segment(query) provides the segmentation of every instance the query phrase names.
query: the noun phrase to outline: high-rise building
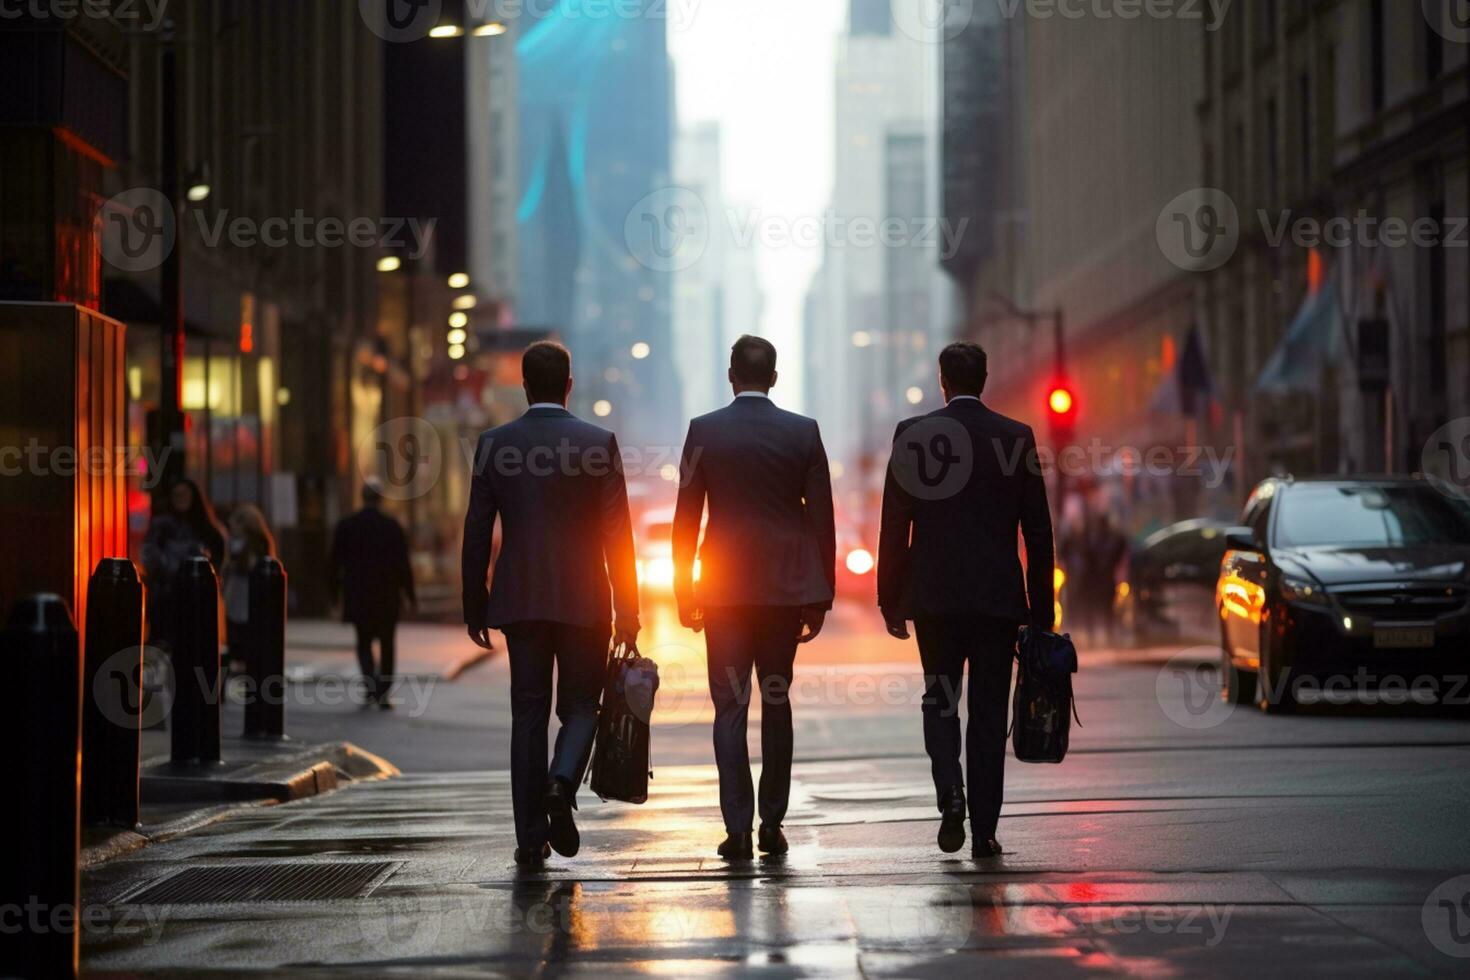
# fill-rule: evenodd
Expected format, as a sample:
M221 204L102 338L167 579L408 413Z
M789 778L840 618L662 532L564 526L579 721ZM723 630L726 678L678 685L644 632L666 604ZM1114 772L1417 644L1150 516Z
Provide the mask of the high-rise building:
M937 26L931 39L894 29L888 1L852 5L849 33L839 39L836 64L834 182L822 267L815 277L806 307L807 407L823 424L830 454L857 474L874 474L897 420L938 402L931 363L945 314L947 287L941 282L938 189L939 47Z
M888 36L893 33L894 23L890 6L890 0L850 0L849 21L849 33L854 36L868 35L879 36Z
M1223 415L1237 436L1247 482L1274 472L1413 472L1424 466L1429 438L1442 424L1470 413L1470 321L1464 296L1470 257L1458 246L1453 216L1465 216L1470 190L1464 165L1467 97L1462 83L1467 62L1466 31L1453 17L1454 4L1404 4L1383 0L1337 0L1328 4L1245 4L1205 39L1205 89L1200 105L1204 182L1228 194L1240 219L1239 242L1228 263L1200 278L1199 294L1211 359L1221 382ZM1390 220L1419 231L1416 242L1391 239ZM1334 219L1342 233L1315 233Z
M627 225L647 197L670 187L673 107L664 18L656 15L587 17L563 5L528 5L515 30L518 183L515 321L523 326L551 328L564 336L577 361L574 409L589 416L598 408L631 439L666 443L678 437L681 401L670 328L674 275L639 261L628 244Z
M699 259L676 273L672 335L685 415L692 416L713 410L728 401L730 393L727 377L729 348L740 334L757 332L763 307L754 247L741 244L731 232L731 209L723 186L721 129L716 122L699 122L682 128L676 146L674 176L676 185L700 204L690 210L689 221L704 223L687 229L690 237L700 243Z

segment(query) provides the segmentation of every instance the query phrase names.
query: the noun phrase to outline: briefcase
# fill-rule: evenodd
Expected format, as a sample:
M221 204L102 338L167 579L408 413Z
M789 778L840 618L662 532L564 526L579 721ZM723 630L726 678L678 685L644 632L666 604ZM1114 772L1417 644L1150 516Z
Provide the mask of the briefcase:
M614 647L608 660L589 779L591 788L601 799L641 804L648 799L648 782L652 778L650 722L652 708L659 683L658 665L652 660L640 655L635 645Z
M1077 671L1077 652L1069 636L1026 627L1021 632L1016 655L1018 670L1013 700L1012 733L1013 753L1020 762L1060 764L1068 750L1071 721L1077 716L1071 676Z

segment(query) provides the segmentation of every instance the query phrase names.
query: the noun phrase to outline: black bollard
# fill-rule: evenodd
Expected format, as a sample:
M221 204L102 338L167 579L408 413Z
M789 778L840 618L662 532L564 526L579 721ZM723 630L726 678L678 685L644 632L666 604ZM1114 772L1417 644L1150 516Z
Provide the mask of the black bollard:
M90 581L87 595L82 692L82 818L84 825L135 828L139 821L139 765L142 713L144 592L133 563L123 557L100 560Z
M219 645L219 582L207 558L192 557L183 563L175 578L175 644L172 652L175 692L171 720L171 760L174 765L211 765L220 762L221 668Z
M26 977L75 976L78 965L80 723L80 654L77 633L65 601L52 593L23 598L12 610L0 641L0 651L12 685L8 708L0 714L0 735L17 779L7 792L15 827L0 867L0 907L18 911L7 917L10 928L0 929L0 975Z
M249 620L246 665L249 687L244 712L246 737L280 739L284 737L285 659L285 636L287 581L283 566L275 557L265 556L256 563L249 577Z

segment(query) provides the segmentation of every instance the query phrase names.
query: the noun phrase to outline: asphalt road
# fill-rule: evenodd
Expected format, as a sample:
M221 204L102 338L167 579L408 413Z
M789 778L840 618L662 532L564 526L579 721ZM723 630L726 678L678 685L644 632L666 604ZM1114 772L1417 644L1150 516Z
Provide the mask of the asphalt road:
M1460 715L1414 707L1321 708L1283 719L1222 705L1210 695L1214 677L1191 666L1209 651L1084 652L1072 753L1060 767L1009 763L1000 860L978 864L941 854L919 727L917 652L880 634L865 609L845 609L801 656L796 684L797 758L787 860L729 867L712 855L720 836L700 640L658 618L643 648L663 664L665 688L655 713L653 798L642 808L582 800L583 851L574 859L554 858L544 875L517 876L510 859L505 660L495 657L451 683L439 677L469 651L457 630L412 625L403 631L405 675L393 713L322 701L354 673L338 627L307 623L294 628L292 659L302 680L287 725L301 739L347 738L401 765L404 777L248 814L104 865L84 876L84 898L107 915L84 939L85 966L98 970L358 967L374 973L516 976L545 973L931 976L1040 973L1275 976L1326 970L1351 974L1462 975L1470 950L1470 725ZM366 897L319 901L153 904L133 898L137 889L193 866L356 863L382 862Z

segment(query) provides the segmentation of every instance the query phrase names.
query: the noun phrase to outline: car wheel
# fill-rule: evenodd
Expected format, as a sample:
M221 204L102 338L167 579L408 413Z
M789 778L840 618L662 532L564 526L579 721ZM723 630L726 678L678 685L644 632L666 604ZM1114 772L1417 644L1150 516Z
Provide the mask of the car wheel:
M1235 666L1228 646L1227 639L1222 628L1221 647L1222 698L1225 702L1240 705L1247 705L1256 702L1257 676L1255 672L1244 670Z
M1292 714L1297 706L1290 671L1277 663L1265 627L1263 627L1260 645L1260 669L1257 682L1256 703L1261 710L1268 714Z

